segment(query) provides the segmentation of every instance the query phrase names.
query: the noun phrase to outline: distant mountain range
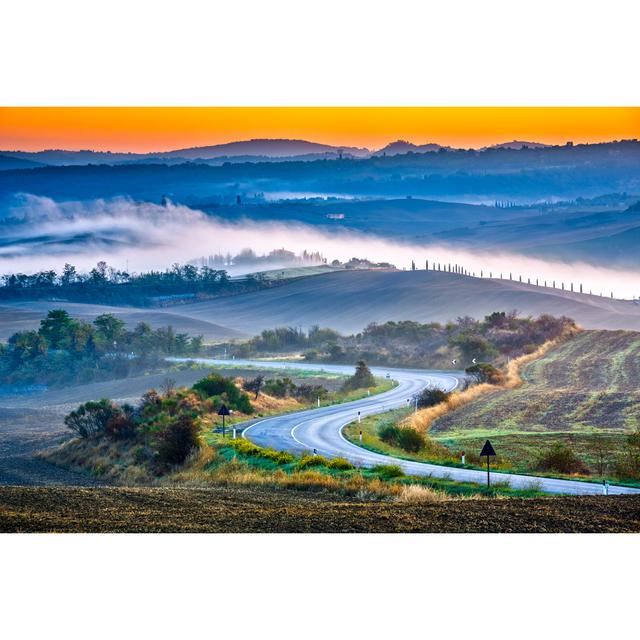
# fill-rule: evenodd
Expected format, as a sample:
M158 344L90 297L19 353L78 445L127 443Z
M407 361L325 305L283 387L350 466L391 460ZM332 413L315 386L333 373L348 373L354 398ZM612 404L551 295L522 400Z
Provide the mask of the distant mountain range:
M52 149L34 152L22 151L0 151L0 170L47 166L63 166L97 164L123 164L156 163L177 164L187 162L194 162L218 165L227 162L268 162L288 160L309 161L324 159L364 159L373 157L431 153L453 148L433 143L418 145L405 140L397 140L376 151L372 151L366 148L330 145L295 139L252 139L221 144L150 153L125 153L104 151ZM520 150L524 148L541 149L551 146L540 143L515 140L479 149L483 151L491 149Z
M340 153L354 157L367 157L371 154L367 148L347 147L340 147L301 140L277 139L253 139L209 146L182 149L154 155L162 157L178 157L191 160L200 159L210 159L222 157L253 156L280 157L291 157L328 154L335 156Z
M387 145L381 149L373 153L374 156L399 155L410 153L420 153L435 152L441 149L451 149L451 147L444 147L434 143L430 143L422 145L417 145L404 140L398 140Z
M508 142L493 145L488 147L484 147L483 150L490 149L506 149L519 150L525 148L539 149L548 147L552 145L550 145L534 142L513 140Z

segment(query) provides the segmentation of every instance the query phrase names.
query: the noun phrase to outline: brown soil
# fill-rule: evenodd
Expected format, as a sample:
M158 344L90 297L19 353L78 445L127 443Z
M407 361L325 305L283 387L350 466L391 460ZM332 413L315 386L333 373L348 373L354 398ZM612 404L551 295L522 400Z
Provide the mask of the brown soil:
M325 494L311 495L299 492L264 488L226 487L210 489L160 488L0 487L0 531L5 532L640 532L640 496L602 497L576 497L494 500L455 500L430 504L408 505L391 502L371 502Z

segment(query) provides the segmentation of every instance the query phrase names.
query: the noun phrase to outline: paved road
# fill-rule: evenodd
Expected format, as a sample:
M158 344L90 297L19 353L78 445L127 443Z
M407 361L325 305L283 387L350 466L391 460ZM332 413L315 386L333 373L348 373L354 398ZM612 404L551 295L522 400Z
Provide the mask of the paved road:
M326 457L344 457L358 465L368 467L380 464L399 464L407 474L419 476L448 477L453 480L486 483L486 471L457 468L425 463L407 461L369 451L346 440L342 433L343 426L357 419L359 411L362 417L408 405L406 400L429 385L448 391L455 389L463 378L462 372L453 372L384 368L371 368L375 376L384 376L388 373L399 384L389 392L352 402L263 419L245 428L242 435L259 445L298 453L315 450ZM590 494L602 494L602 484L514 474L496 473L491 475L494 481L507 482L514 488L537 488L548 493L585 495ZM271 369L300 369L352 374L354 367L343 365L315 365L303 363L234 360L233 364L240 366L267 367ZM638 489L610 485L609 494L640 493ZM200 363L229 364L229 360L200 359Z

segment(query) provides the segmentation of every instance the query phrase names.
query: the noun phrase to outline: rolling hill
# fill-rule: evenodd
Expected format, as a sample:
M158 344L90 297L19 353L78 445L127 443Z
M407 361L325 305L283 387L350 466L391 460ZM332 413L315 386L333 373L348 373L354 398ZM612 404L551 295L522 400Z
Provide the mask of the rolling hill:
M592 474L614 473L621 457L625 455L626 434L640 427L640 394L636 385L639 373L640 333L633 331L584 331L525 366L521 372L525 384L516 388L486 394L436 420L430 427L429 434L453 449L479 452L486 438L490 437L496 451L519 469L535 470L537 456L554 444L561 442L571 447ZM623 480L635 477L620 470L616 475Z
M300 326L307 328L316 324L347 334L360 331L369 323L393 320L413 320L423 322L443 322L467 315L480 318L496 310L516 310L522 315L548 314L571 317L582 327L590 329L621 329L640 330L640 306L630 302L528 285L513 281L471 278L442 272L424 271L343 271L306 277L270 289L167 308L146 309L48 301L4 303L1 309L0 338L5 338L16 330L36 327L46 311L53 308L66 308L72 315L90 319L101 313L115 313L129 323L145 321L155 326L171 324L176 330L202 335L208 340L239 339L275 326Z
M155 309L141 309L126 307L117 307L104 305L37 300L26 302L5 303L0 306L0 342L5 340L16 331L37 329L42 319L49 310L63 308L76 318L91 321L100 314L112 313L120 318L131 327L140 322L146 322L155 328L171 325L178 331L196 335L202 335L208 341L239 339L248 336L242 332L222 326L212 321L194 318L170 311Z

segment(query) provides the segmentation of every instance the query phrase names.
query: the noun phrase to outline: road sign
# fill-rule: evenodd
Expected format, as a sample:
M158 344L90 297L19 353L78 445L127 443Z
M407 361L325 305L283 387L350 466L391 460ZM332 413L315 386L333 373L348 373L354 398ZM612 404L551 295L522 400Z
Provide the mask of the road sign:
M480 454L481 457L487 456L496 456L496 453L492 445L489 440L487 440L484 445Z
M472 361L473 364L476 364L476 358L473 358Z
M225 436L225 416L227 416L231 414L231 412L225 404L222 404L219 409L218 411L218 415L222 416L222 433L223 439Z
M480 454L481 457L486 456L487 460L487 486L490 487L490 457L497 455L492 445L487 439L484 445Z
M457 361L458 360L454 359L451 361L452 365L454 365L455 366Z

